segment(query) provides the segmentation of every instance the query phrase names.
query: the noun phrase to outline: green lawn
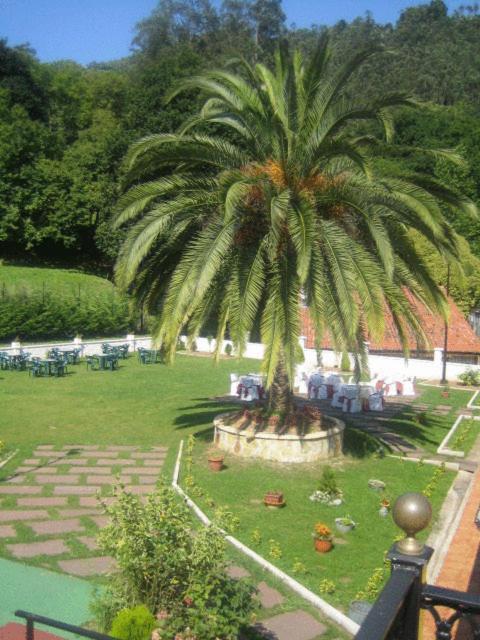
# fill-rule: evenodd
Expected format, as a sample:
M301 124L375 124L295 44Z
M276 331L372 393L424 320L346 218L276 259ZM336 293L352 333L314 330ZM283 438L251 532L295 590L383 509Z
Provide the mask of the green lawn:
M194 486L186 489L207 513L213 514L212 499L216 507L225 506L239 519L240 525L235 534L239 539L317 593L321 594L320 585L324 579L334 582L336 592L322 595L333 604L346 611L358 591L363 589L374 569L383 566L383 555L390 547L399 532L390 516L383 518L378 513L381 495L367 487L368 480L374 478L382 480L386 483L386 495L392 500L406 491L423 491L436 469L432 466L414 464L390 458L379 459L371 457L360 460L348 457L334 464L339 485L344 492L344 505L332 507L310 501L309 497L318 486L321 470L320 464L300 467L246 461L230 456L225 459L226 468L220 473L211 473L206 464L205 442L196 442L193 469ZM327 554L318 554L313 547L312 534L315 523L322 522L335 530L334 518L350 515L358 524L355 530L345 535L337 533L334 550ZM455 474L447 471L443 474L431 499L436 516ZM287 506L278 510L266 508L262 502L264 494L272 489L284 492ZM282 554L280 558L269 557L271 540L279 544ZM252 533L257 528L261 533L261 544L254 544ZM299 561L307 570L296 574L294 564Z
M181 438L193 432L210 432L213 417L225 409L225 404L213 400L213 396L227 394L230 385L229 373L233 371L243 373L259 370L260 361L250 360L222 359L217 366L210 358L178 355L174 365L140 365L135 357L120 361L119 371L87 371L84 363L69 367L69 374L62 378L32 378L25 372L0 371L0 438L11 448L20 448L26 458L37 444L106 444L150 446L155 445L170 446L168 464L175 455L175 448Z
M400 435L418 447L431 453L435 452L457 418L457 410L465 408L472 394L470 390L450 389L450 398L441 397L441 388L417 385L421 395L411 403L427 405L428 409L424 411L414 410L411 405L406 405L401 412L388 421L388 429ZM468 453L480 431L480 422L475 422L462 446L462 450ZM433 413L438 405L451 406L450 411L444 415L437 415ZM415 421L415 415L422 414L421 422Z
M38 444L94 444L165 445L170 447L164 471L170 477L179 441L192 433L197 434L198 454L202 458L195 471L196 480L218 504L228 505L240 517L241 527L238 536L249 545L251 529L261 527L263 541L257 549L268 558L270 538L277 541L283 552L278 564L290 573L296 558L306 565L308 572L297 577L318 593L320 581L326 578L335 582L336 592L328 596L334 603L345 607L359 589L363 588L373 569L382 564L383 553L391 544L397 532L390 519L382 519L378 514L379 496L366 487L369 478L379 478L387 482L387 493L392 498L406 491L424 489L434 471L432 467L356 454L359 437L348 430L346 438L348 452L353 454L337 465L340 484L346 495L345 506L335 509L310 502L308 497L317 487L321 465L298 468L246 462L229 457L226 470L218 475L207 473L203 459L204 449L212 440L212 418L229 407L213 398L228 391L230 372L258 371L260 362L252 360L223 359L217 366L209 358L178 355L175 365L140 365L134 356L122 362L119 371L87 371L84 364L68 368L71 372L64 378L31 378L25 372L0 372L0 437L12 448L20 448L20 454L1 473L5 475ZM436 403L452 405L452 410L447 418L432 416L430 425L417 425L405 417L392 420L392 426L429 450L437 446L453 419L457 407L465 405L469 396L463 391L453 391L449 400L441 399L439 390L425 387L419 401L433 407ZM320 556L313 551L311 532L316 521L333 525L334 516L351 515L359 524L355 531L343 538L339 535L335 550L326 556ZM285 491L288 507L278 512L266 510L261 503L264 492L277 488ZM434 506L437 511L452 479L451 473L445 473L433 498ZM8 507L8 497L1 502Z
M72 269L66 269L14 266L0 264L0 296L4 288L11 292L20 291L29 292L42 290L44 286L46 291L64 296L80 297L84 295L96 295L113 291L114 287L112 283L103 278Z

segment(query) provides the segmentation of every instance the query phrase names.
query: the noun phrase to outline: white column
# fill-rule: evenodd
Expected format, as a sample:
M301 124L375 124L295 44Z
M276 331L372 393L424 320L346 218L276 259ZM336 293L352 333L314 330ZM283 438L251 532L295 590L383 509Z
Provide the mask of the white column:
M440 365L442 365L443 361L443 348L434 348L434 363Z
M132 351L135 351L135 334L131 333L129 334L127 334L126 339L129 344Z
M14 351L13 355L20 355L21 353L21 345L20 341L16 340L15 340L11 342L11 347Z

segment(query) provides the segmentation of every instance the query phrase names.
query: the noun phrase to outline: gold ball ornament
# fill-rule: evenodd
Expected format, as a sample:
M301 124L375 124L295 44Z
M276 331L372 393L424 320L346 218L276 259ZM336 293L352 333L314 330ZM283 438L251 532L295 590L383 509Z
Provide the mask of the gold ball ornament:
M408 555L421 555L425 545L416 539L415 535L426 528L430 522L432 517L432 508L430 502L423 494L411 492L402 495L395 501L392 511L392 516L396 525L405 532L406 537L397 543L397 550L401 553Z

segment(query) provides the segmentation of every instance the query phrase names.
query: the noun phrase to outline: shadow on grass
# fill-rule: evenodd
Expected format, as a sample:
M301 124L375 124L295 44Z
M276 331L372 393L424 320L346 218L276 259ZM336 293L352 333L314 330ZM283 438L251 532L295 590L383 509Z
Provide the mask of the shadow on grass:
M390 431L420 447L430 447L437 448L450 428L453 423L452 416L441 417L426 413L423 423L414 419L415 413L410 411L406 411L389 419L384 426Z

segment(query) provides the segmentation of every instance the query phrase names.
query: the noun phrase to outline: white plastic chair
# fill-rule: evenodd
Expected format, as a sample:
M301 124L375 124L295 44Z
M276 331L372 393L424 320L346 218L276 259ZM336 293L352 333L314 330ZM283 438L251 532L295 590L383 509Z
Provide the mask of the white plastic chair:
M383 395L380 391L372 394L368 398L368 405L370 411L384 411L384 406Z

